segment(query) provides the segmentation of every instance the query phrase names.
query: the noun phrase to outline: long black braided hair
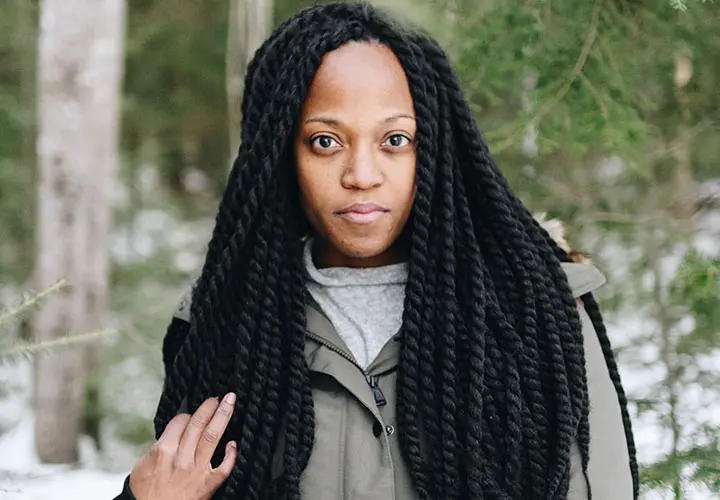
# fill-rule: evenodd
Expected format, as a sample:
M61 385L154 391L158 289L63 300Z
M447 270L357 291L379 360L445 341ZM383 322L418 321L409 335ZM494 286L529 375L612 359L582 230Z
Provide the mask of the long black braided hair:
M224 439L238 442L238 459L231 475L214 499L300 499L300 476L309 461L314 439L314 415L308 368L304 355L306 311L301 239L309 227L300 210L291 142L303 102L324 55L351 41L376 41L394 50L408 78L417 118L417 192L411 219L409 269L401 337L397 413L402 450L420 499L565 499L568 493L571 446L575 439L580 447L586 478L589 452L588 397L581 326L576 303L560 264L568 258L516 197L490 157L446 55L430 37L399 27L370 5L341 3L306 8L280 26L260 48L248 68L242 111L242 143L221 203L203 269L194 289L190 323L172 321L163 346L166 380L154 423L158 437L184 402L193 411L206 398L234 390L238 395L235 412ZM599 336L621 405L637 498L637 469L626 400L597 304L589 294L583 302ZM279 429L284 431L283 475L273 482L270 472Z

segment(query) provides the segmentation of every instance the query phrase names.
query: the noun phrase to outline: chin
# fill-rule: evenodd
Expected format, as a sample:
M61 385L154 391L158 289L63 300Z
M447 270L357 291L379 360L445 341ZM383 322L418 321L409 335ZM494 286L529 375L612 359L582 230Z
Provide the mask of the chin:
M354 238L342 238L338 243L337 248L344 254L349 257L356 259L368 259L376 257L387 251L392 245L392 241L385 241L385 239L366 237L356 237Z
M319 238L324 248L321 253L325 254L323 258L328 266L373 267L391 264L404 259L402 252L398 253L396 248L401 231L397 228L384 226L377 227L347 228L341 228L326 226L324 231L316 231L324 236Z

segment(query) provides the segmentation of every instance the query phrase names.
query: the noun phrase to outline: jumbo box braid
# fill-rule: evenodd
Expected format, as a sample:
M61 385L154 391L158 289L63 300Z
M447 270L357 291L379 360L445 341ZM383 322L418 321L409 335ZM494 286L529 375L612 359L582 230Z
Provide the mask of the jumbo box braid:
M308 226L299 207L291 141L305 96L324 55L350 41L376 41L394 50L407 75L417 117L417 192L410 225L410 258L401 339L397 410L401 447L420 499L565 499L568 491L571 441L578 440L586 470L589 446L588 405L581 326L576 303L560 265L564 256L514 195L489 156L446 56L430 38L401 29L369 5L342 3L307 8L280 26L256 53L247 73L243 105L242 142L220 208L202 272L194 290L189 327L176 320L169 326L164 345L166 380L155 421L158 436L184 401L191 412L206 398L232 390L238 394L235 412L224 439L238 441L238 456L233 472L214 499L300 499L300 476L312 452L315 425L308 367L304 355L306 321L301 238ZM270 472L278 434L285 438L280 478ZM622 405L626 404L611 351L604 349ZM592 302L588 311L605 347L608 337ZM629 419L625 418L629 445L631 441Z

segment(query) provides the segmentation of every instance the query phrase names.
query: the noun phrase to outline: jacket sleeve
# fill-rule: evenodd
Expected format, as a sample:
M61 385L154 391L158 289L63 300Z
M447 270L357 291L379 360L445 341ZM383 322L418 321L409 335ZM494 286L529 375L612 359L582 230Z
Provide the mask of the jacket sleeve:
M589 415L590 438L588 476L593 500L633 500L633 483L629 463L629 455L618 397L607 367L598 336L584 307L580 306L579 312L582 319L589 402L590 406ZM579 447L574 443L571 452L570 489L567 500L588 500L587 488L583 472Z
M137 500L130 489L129 483L130 475L128 475L124 482L123 489L121 493L116 497L112 500Z

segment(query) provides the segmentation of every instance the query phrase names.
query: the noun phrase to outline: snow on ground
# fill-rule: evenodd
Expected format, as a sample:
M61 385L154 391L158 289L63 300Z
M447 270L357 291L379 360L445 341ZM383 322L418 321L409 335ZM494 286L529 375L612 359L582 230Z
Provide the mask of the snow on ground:
M110 500L120 493L127 472L107 472L100 470L100 461L89 438L83 439L80 444L80 467L42 465L35 453L34 440L34 417L29 405L31 364L26 362L21 362L8 366L0 366L0 382L11 387L8 395L0 399L0 500Z
M126 473L111 473L96 469L97 458L93 452L93 446L87 439L81 443L81 462L86 465L81 468L72 468L65 466L41 465L35 453L33 435L34 419L31 412L25 412L20 423L10 431L0 437L0 498L10 500L88 500L113 499L121 490Z
M24 480L8 486L0 478L0 497L9 500L111 500L121 492L124 475L116 475L90 470L77 470L62 473L41 475L36 476L29 480Z

